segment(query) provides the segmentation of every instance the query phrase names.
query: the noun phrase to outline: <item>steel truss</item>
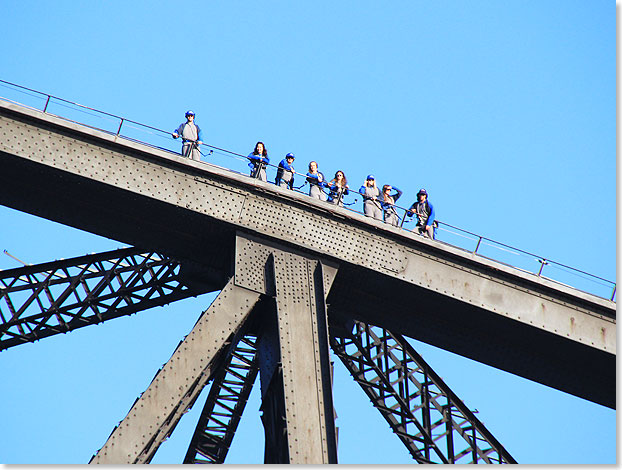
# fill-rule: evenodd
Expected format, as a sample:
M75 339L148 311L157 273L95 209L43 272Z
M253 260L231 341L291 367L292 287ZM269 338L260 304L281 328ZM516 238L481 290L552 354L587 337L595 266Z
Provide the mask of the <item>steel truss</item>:
M411 346L402 336L393 334L386 330L359 322L354 322L354 332L338 337L331 335L331 347L358 383L398 436L418 463L517 463L514 459Z
M190 464L224 463L228 451L259 370L257 362L256 336L247 334L236 344L232 344L230 353L214 377L208 396L183 463Z
M128 248L3 271L0 272L0 350L90 325L182 299L197 294L179 280L180 263L158 253L142 251L136 248Z
M163 255L134 248L123 249L0 272L0 350L85 326L95 324L202 293L192 289L180 279L180 263ZM329 331L330 346L418 463L517 463L512 457L402 336L393 334L385 329L352 320L354 332L337 327ZM204 369L182 396L158 396L158 401L175 410L161 423L148 415L136 418L137 409L143 410L140 397L126 419L114 430L109 439L114 445L118 428L124 427L126 434L137 433L130 428L152 423L155 430L146 448L137 453L134 463L149 463L161 443L173 430L180 417L194 402L209 380L212 384L183 463L224 463L228 451L259 370L258 343L268 334L266 330L250 333L248 315L259 295L233 285L231 279L217 299L178 348L169 362L157 374L144 396L147 401L152 400L161 381L181 364L194 361ZM284 414L285 402L276 399L277 407L262 418L267 433L289 432L287 421L280 427L265 423L276 417L271 414ZM303 304L318 301L322 311L323 289L310 283L303 292L318 290L316 297L305 297ZM283 394L282 364L278 362L276 377ZM321 283L322 270L317 270L307 280ZM108 443L92 460L106 459ZM284 303L280 307L285 313L295 308ZM291 269L289 257L287 262L276 271ZM288 443L282 439L270 451ZM276 287L284 289L275 273ZM288 279L300 273L285 273ZM159 414L159 406L148 412ZM271 402L264 397L264 407ZM121 446L132 442L118 441Z

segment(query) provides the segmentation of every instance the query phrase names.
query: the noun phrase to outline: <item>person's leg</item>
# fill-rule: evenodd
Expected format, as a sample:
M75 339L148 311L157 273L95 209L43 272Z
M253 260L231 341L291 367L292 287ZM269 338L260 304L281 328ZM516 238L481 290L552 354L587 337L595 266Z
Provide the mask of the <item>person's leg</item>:
M200 153L198 149L197 148L193 146L192 153L192 159L196 161L200 161Z

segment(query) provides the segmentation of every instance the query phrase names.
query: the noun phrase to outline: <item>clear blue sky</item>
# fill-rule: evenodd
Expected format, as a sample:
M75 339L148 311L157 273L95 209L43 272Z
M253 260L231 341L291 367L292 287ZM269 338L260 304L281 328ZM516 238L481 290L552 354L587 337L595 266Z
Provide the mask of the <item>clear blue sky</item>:
M209 144L247 155L257 140L264 141L275 164L288 152L295 152L297 171L315 159L327 176L342 169L355 189L368 173L403 190L402 206L412 203L419 187L426 187L442 221L611 280L616 279L616 110L615 3L610 1L493 0L436 2L414 0L387 2L359 1L215 1L211 2L115 1L100 2L3 0L0 18L3 52L0 56L0 78L160 128L173 130L192 108ZM0 463L86 463L102 444L215 295L210 294L0 352ZM616 412L413 341L416 348L520 463L616 463ZM412 463L407 452L338 361L335 386L340 463ZM0 247L31 264L124 246L121 241L108 240L0 206ZM260 463L263 459L263 438L256 385L227 461L231 463ZM154 463L181 463L204 401L205 393L156 455ZM210 157L213 163L243 171L245 164L219 154ZM154 133L136 136L177 150L179 144ZM38 100L0 87L0 95L32 104ZM19 266L16 261L0 253L0 270Z

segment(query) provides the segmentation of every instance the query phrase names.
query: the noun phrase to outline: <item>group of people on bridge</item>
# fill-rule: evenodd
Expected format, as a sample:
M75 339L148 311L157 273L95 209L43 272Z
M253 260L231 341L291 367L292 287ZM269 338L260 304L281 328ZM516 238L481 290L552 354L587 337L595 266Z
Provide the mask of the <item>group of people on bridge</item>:
M344 207L344 196L351 194L344 171L338 170L331 181L326 180L316 161L311 161L308 165L308 170L304 184L298 188L294 187L294 177L296 173L293 166L295 158L294 153L287 153L278 165L275 180L275 184L281 187L291 189L299 189L305 184L309 183L309 197ZM373 174L369 174L357 192L363 197L363 213L367 216L394 226L400 226L400 218L396 209L396 202L402 195L402 191L393 185L386 184L380 189ZM417 199L405 212L404 216L416 217L417 224L413 231L428 238L434 239L437 225L434 207L428 200L427 190L421 188L417 194ZM186 120L172 134L173 138L182 138L182 155L200 162L199 146L203 143L201 128L194 122L195 114L190 110L185 113ZM267 182L266 170L270 160L264 142L257 142L253 150L248 156L251 177Z

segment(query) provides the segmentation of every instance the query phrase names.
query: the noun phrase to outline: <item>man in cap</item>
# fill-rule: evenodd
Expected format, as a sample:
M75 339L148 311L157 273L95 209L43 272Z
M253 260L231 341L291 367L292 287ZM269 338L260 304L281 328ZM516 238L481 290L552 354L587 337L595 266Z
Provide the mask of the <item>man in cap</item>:
M435 238L434 228L435 216L434 206L427 200L428 195L426 190L422 187L417 194L418 201L413 203L407 212L408 216L416 215L418 219L414 232L433 239Z
M294 173L293 162L295 158L294 153L288 153L283 160L279 163L276 176L275 183L281 187L286 188L293 189L294 179Z
M189 109L185 115L187 121L183 123L172 133L172 137L175 139L182 137L182 155L194 159L192 160L200 161L200 154L198 147L202 142L202 135L200 127L194 123L195 113Z

